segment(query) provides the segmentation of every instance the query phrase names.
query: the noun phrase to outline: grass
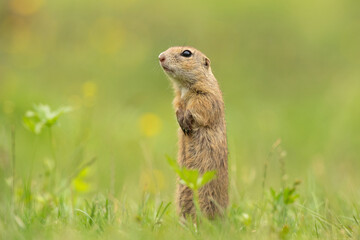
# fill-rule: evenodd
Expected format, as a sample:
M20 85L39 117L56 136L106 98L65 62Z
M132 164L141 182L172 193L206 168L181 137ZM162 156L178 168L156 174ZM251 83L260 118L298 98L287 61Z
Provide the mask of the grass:
M334 199L330 201L313 189L316 183L310 180L307 187L300 196L298 189L302 185L299 180L289 184L286 168L286 154L281 145L281 141L277 140L273 145L264 164L261 197L257 199L250 199L244 195L238 196L234 195L235 189L240 189L232 174L230 191L232 198L224 218L210 221L201 216L197 225L193 225L190 220L184 223L176 215L173 202L164 199L159 192L152 192L143 191L139 202L137 202L127 197L126 192L114 197L113 193L100 191L90 196L85 194L88 188L86 178L88 169L96 162L95 158L81 165L66 176L60 176L53 159L45 163L44 171L37 177L31 175L27 178L20 178L15 175L16 159L15 152L16 142L14 130L12 130L11 138L12 160L12 177L8 179L7 186L3 186L3 193L1 198L0 231L2 239L27 239L31 238L42 239L57 238L86 239L107 238L136 239L140 238L153 239L220 239L243 238L292 239L358 239L360 235L360 217L359 212L360 206L358 201L354 201L349 208L344 207L349 199ZM169 164L180 174L187 173L182 184L189 184L194 187L199 181L197 177L198 173L178 169L169 157ZM276 164L279 170L280 188L273 188L268 186L268 176L269 166ZM52 155L56 155L53 151L54 146L50 144ZM48 142L55 142L50 134ZM50 124L46 130L51 130L54 124ZM214 177L212 173L206 181Z

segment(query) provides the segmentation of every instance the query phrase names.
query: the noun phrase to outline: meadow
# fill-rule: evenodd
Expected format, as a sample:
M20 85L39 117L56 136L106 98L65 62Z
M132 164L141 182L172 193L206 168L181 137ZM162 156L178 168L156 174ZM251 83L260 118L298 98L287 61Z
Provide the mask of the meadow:
M9 0L0 2L0 239L228 239L360 239L360 55L359 2L354 0L286 1L252 0L234 1L163 1L126 0L84 1ZM175 160L177 151L177 123L172 105L173 91L158 62L158 54L173 45L191 45L201 50L211 59L212 69L222 89L225 103L229 152L230 205L224 218L213 221L202 219L198 227L181 223L176 215L174 201L176 174L168 163L166 155Z

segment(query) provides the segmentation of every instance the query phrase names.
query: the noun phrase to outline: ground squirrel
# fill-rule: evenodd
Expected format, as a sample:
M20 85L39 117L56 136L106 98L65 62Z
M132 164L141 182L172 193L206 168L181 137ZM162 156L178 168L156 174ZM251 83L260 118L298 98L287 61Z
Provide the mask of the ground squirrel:
M178 162L181 167L185 166L190 169L197 169L202 174L207 171L216 170L216 178L204 186L199 191L199 203L202 213L209 218L213 218L218 215L222 215L228 203L228 173L226 127L224 115L224 105L222 95L218 83L211 70L210 61L205 55L195 48L189 47L172 47L159 55L160 64L173 83L176 97L173 102L176 113L177 120L180 126L178 133L179 139ZM193 202L193 198L192 191L184 185L178 183L176 197L177 210L180 216L186 217L189 215L195 218L195 208Z

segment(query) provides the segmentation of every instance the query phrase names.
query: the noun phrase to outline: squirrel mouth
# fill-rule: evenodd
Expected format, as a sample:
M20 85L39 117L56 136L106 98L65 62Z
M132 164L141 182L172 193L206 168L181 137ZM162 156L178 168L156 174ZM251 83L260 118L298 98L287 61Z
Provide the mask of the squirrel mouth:
M173 72L173 70L172 70L166 66L162 65L162 67L165 71L169 72Z

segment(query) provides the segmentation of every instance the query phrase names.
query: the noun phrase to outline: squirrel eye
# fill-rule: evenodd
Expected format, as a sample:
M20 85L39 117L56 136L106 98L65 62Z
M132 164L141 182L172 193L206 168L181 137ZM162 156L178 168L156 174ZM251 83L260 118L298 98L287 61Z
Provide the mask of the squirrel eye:
M180 55L184 57L190 57L192 55L191 51L187 50L184 50Z

